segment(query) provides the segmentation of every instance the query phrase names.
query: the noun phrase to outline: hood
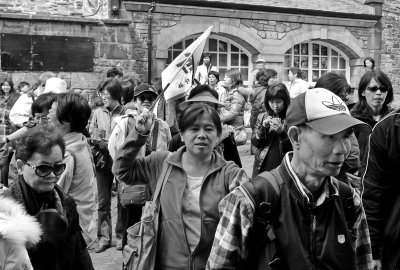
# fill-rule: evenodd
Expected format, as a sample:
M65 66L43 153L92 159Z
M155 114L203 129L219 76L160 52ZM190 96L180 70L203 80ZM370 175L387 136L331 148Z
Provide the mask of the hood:
M32 245L37 244L40 240L42 232L40 226L35 217L31 216L24 210L23 206L12 200L8 198L0 198L0 236L4 239L17 245L25 245L29 244Z

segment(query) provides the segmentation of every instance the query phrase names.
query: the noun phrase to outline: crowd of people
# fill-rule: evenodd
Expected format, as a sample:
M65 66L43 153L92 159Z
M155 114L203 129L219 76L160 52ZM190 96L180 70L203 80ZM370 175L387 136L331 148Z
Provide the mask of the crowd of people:
M201 63L194 74L193 87L186 97L166 102L163 96L161 79L157 78L148 83L143 83L116 67L109 70L90 103L81 95L69 90L67 82L52 72L44 72L32 87L26 82L20 82L16 88L10 79L3 80L0 85L1 150L0 155L1 184L0 201L0 269L94 269L88 250L100 253L112 247L111 202L113 193L117 193L116 248L123 251L123 263L126 270L137 255L131 244L134 225L141 221L143 205L160 190L156 258L156 269L400 269L400 195L397 183L400 145L400 112L391 110L390 104L394 98L393 88L387 75L375 68L375 61L371 57L364 60L365 71L359 83L357 103L350 102L352 90L344 76L333 72L324 73L312 88L304 79L298 66L288 69L289 82L285 84L278 79L278 71L264 67L265 60L259 58L248 87L244 86L240 69L228 69L222 76L211 63L211 54L204 54ZM247 141L244 117L246 103L250 103L251 152L254 156L252 175L247 175L243 169L237 146Z

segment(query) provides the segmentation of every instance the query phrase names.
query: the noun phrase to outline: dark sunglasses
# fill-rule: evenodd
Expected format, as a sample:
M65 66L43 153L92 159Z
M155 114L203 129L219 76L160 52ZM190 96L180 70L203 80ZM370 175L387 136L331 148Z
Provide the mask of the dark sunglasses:
M152 102L157 98L154 95L150 94L143 94L139 96L138 95L138 99L142 102L144 102L146 100L150 101L148 102Z
M25 163L26 165L33 169L34 169L36 175L40 177L45 177L51 174L52 171L56 176L57 176L61 175L64 171L66 167L66 164L58 164L53 167L54 166L46 165L33 165L26 162Z
M366 89L372 92L376 92L378 89L382 92L387 92L388 90L388 88L384 86L379 86L381 87L375 86L373 87L367 87Z

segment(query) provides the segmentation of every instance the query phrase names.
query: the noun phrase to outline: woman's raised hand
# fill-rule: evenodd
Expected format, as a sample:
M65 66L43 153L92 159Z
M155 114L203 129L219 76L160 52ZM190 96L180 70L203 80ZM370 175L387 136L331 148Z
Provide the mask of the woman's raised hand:
M136 129L139 133L144 135L149 133L149 132L154 121L154 115L152 111L151 113L148 109L144 108L141 114L137 116L136 125Z

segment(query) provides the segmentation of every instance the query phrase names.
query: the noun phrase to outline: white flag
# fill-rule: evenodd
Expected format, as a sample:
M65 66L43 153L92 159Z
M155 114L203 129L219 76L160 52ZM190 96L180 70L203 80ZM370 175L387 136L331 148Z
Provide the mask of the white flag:
M180 54L176 57L170 65L163 71L161 75L162 79L163 89L169 84L169 86L164 93L165 100L168 102L173 100L178 99L186 95L187 91L191 89L193 73L200 61L204 48L206 41L212 30L213 26L210 26L207 30L188 47Z

